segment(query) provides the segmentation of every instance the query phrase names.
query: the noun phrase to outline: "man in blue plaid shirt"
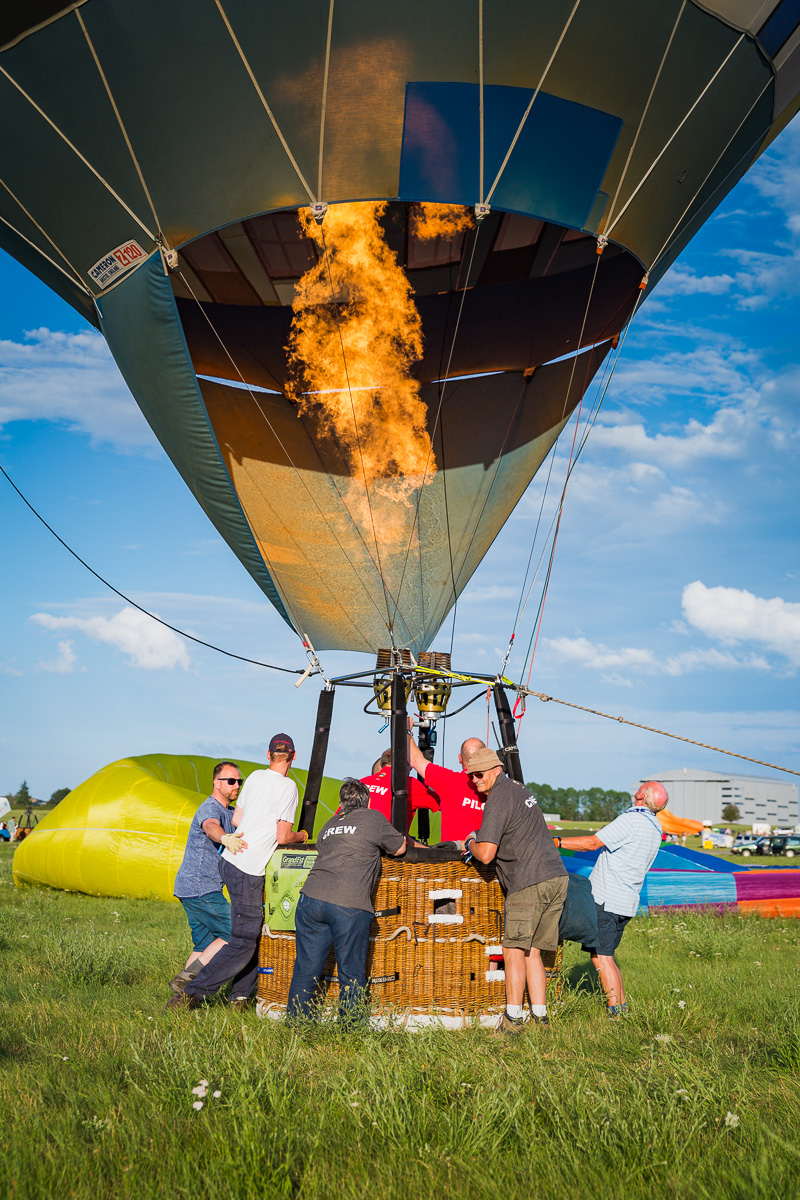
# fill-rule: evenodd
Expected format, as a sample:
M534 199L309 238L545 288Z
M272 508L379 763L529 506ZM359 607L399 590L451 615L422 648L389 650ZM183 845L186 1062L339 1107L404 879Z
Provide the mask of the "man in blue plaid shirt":
M609 1018L618 1019L627 1012L621 973L614 956L627 924L637 911L644 879L656 856L662 840L662 828L656 816L668 803L668 795L663 785L656 781L647 781L636 792L633 805L595 835L558 839L558 844L566 850L601 851L589 877L597 911L598 927L598 945L582 947L591 956L606 996Z

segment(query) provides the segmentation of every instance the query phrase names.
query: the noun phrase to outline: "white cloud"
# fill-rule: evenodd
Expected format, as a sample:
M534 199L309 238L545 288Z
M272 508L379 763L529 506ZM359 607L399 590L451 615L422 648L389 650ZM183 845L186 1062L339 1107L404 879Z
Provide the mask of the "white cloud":
M703 669L732 670L770 670L771 664L761 656L738 657L729 651L721 651L714 648L690 650L659 660L651 649L626 647L615 650L601 643L593 643L584 637L572 638L562 637L554 639L546 639L544 644L561 662L589 669L605 671L617 667L642 675L682 676ZM616 672L602 676L606 682L630 686L630 680Z
M88 434L96 443L109 443L118 448L154 449L157 443L126 386L101 335L91 330L76 334L40 329L26 332L24 343L0 339L0 426L19 420L44 420L65 423L70 429Z
M23 675L23 671L17 668L13 665L16 660L13 659L0 662L0 675L4 675L18 677Z
M659 299L671 296L702 294L719 295L729 291L735 281L733 275L727 274L698 276L692 268L679 264L670 270L658 285L656 293Z
M58 655L54 660L42 661L38 664L37 670L58 674L72 674L77 657L73 648L74 644L70 639L58 642Z
M794 665L800 665L800 604L786 601L779 597L764 599L744 589L721 587L707 587L700 581L694 581L684 588L682 599L683 615L690 624L712 638L732 646L742 642L756 642L784 656Z
M81 618L76 616L56 617L46 613L36 613L29 619L48 630L77 630L93 640L116 647L129 656L130 665L147 670L170 669L178 666L188 670L190 662L185 644L179 636L136 609L125 607L110 618L99 616Z

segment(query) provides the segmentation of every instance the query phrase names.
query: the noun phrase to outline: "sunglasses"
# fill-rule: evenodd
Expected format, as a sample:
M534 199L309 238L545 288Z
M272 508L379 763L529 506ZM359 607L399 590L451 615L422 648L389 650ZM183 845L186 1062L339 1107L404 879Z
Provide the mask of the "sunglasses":
M467 773L469 778L480 779L484 777L485 772L481 771L473 771Z
M242 778L232 778L218 777L218 782L225 783L231 786L238 785L242 785L244 781Z

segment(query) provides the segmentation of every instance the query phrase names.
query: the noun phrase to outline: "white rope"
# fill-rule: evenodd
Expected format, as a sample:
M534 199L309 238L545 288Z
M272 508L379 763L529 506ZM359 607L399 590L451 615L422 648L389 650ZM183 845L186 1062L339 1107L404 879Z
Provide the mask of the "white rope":
M78 277L74 278L32 241L18 230L8 221L0 215L0 221L5 225L17 236L26 243L63 275L72 284L77 284L93 301L94 297L89 287ZM9 190L0 180L0 185Z
M1 65L0 71L17 90L39 114L98 180L136 223L147 235L153 243L157 242L156 235L148 228L108 182L86 158L33 99L13 78Z
M26 216L45 238L74 274L75 278L81 287L90 295L92 295L91 291L84 285L78 272L72 263L39 223L35 219L19 198L15 194L5 182L0 177L0 184L12 198Z
M118 108L112 93L106 76L79 9L75 8L75 13L96 66L121 131L153 216L157 230L161 230L160 222L149 190Z
M610 222L619 197L622 186L625 179L655 91L663 70L668 55L673 43L681 19L686 6L687 0L683 0L662 57L645 105L632 143L609 210L608 216L604 222L604 226Z
M334 9L334 0L330 0L327 32L321 113L318 167L318 178L317 191L320 198L323 194L323 154L326 118L327 104L327 95Z
M574 5L553 51L546 65L519 125L486 199L485 203L489 203L511 156L536 99L540 92L551 66L564 39L580 4L581 0L576 0Z
M479 198L482 205L484 201L484 135L485 131L484 112L484 0L479 0L478 6L479 28Z
M770 77L742 119L704 179L697 189L653 261L652 272L673 238L693 204L728 150L745 123L764 94L773 83L774 78ZM726 175L720 186L736 171L741 160L738 161ZM758 145L764 138L761 131L754 145Z
M630 196L614 221L607 230L607 235L611 234L646 181L678 134L702 100L743 40L746 35L742 34L731 49L713 75L655 159Z
M570 702L519 685L514 688L521 695L537 697L543 702L552 702L566 706L640 729L677 740L729 756L734 757L786 773L800 775L800 771L784 767L762 760L710 744L641 724L622 717L609 714Z
M221 0L214 0L217 8L268 117L298 177L312 204L316 203L317 198L311 189L301 171L280 129L272 111L255 76L247 58L235 34L222 5Z

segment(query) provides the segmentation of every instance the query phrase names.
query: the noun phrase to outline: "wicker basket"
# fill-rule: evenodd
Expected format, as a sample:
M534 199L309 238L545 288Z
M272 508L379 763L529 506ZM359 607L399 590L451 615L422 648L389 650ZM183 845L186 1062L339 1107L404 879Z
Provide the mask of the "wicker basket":
M492 874L461 863L411 864L383 860L382 872L373 897L377 916L372 925L367 962L368 989L372 1003L398 1012L465 1017L502 1012L506 1002L501 943L503 928L503 894ZM271 931L265 926L260 945L258 995L260 1011L285 1010L295 957L295 933ZM542 952L551 999L560 997L562 946L553 952ZM319 994L334 1003L339 991L333 954L329 956Z

